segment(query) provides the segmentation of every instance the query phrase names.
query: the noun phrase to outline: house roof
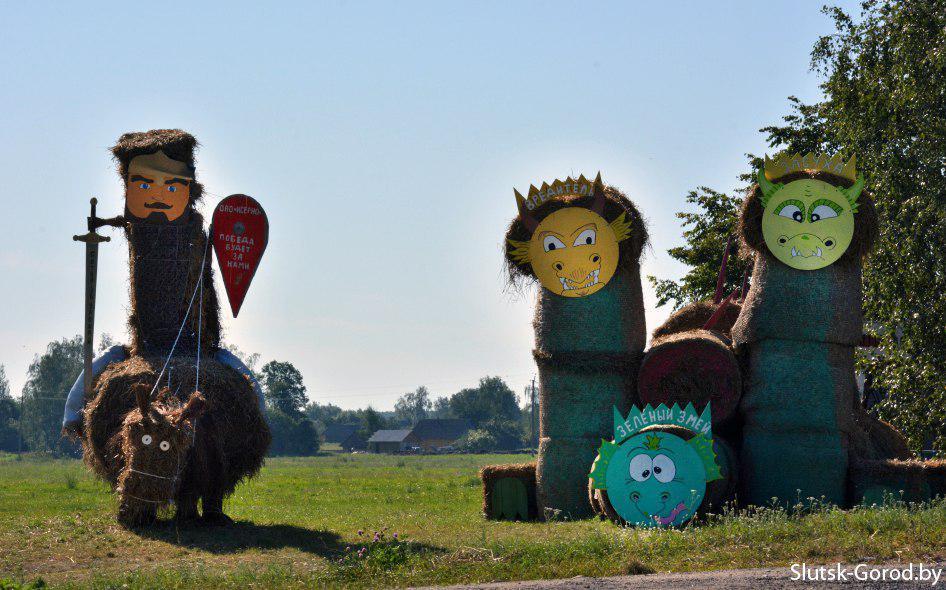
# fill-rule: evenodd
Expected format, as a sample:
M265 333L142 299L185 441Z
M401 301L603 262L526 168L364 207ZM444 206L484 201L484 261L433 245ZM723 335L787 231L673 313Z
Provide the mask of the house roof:
M352 434L356 433L359 427L359 424L332 424L327 426L324 433L324 440L328 443L339 443L344 441L349 438Z
M411 430L378 430L371 436L367 442L402 442L410 434Z
M418 440L456 440L464 436L470 429L470 425L466 420L458 419L421 419L414 427L411 431L412 437Z

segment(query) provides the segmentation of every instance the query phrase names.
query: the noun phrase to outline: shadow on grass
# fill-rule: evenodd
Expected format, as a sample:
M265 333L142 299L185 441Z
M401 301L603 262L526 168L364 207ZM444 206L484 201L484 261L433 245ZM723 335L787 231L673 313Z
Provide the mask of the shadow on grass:
M132 529L133 533L141 537L216 554L236 553L251 549L275 549L292 548L329 559L339 558L346 553L346 547L357 547L366 544L367 539L362 542L346 542L335 532L282 524L259 525L249 521L237 521L228 526L180 525L172 520L160 522L154 526ZM412 541L410 545L412 552L433 553L445 553L446 548Z
M294 548L304 552L314 554L328 558L336 557L344 552L345 545L339 535L333 532L283 524L255 524L249 521L237 521L228 526L179 525L173 521L163 521L153 526L134 529L132 532L142 537L184 547L198 549L216 554L236 553L250 549L271 549Z

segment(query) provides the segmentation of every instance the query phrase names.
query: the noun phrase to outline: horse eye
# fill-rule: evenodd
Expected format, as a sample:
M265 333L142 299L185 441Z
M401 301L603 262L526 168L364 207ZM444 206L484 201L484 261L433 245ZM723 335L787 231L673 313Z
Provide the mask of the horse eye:
M141 441L143 444L147 446L151 444L152 440L153 440L151 435L147 434L146 434L142 436Z
M170 443L167 441L161 441L159 445L159 448L163 451L168 451L170 447Z

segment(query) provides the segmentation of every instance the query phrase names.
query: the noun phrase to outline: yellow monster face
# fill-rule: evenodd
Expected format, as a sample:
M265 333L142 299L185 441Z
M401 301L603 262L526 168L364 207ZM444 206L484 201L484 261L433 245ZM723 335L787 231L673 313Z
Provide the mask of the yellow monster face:
M541 221L529 243L529 256L534 273L544 287L554 293L568 297L583 297L597 292L611 279L617 267L619 256L618 241L614 231L604 218L588 209L580 207L569 207L554 212Z
M518 265L528 264L544 288L558 295L575 298L589 296L601 290L613 276L619 264L620 243L629 237L631 224L623 211L610 223L602 216L606 203L605 190L599 174L593 182L582 176L576 179L555 180L551 185L543 183L542 188L530 187L528 199L515 192L521 223L532 232L529 241L509 240L510 247L508 253ZM550 200L570 197L592 197L590 206L568 206L552 212L540 221L531 213Z

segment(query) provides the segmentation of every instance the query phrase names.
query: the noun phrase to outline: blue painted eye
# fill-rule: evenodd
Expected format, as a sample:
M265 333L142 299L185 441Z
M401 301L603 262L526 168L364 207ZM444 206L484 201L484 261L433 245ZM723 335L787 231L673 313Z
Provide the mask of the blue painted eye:
M171 192L176 192L177 189L178 188L172 185L170 186L168 186L168 191Z
M150 188L150 184L142 182L139 186L139 188L144 189L148 189Z

